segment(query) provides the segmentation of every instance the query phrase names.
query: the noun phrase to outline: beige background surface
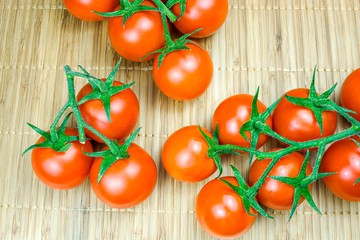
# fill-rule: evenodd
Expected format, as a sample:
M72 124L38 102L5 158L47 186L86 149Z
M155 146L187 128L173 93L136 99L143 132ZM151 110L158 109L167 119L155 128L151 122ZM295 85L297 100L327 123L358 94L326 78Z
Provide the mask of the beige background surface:
M197 184L186 184L175 181L166 174L160 163L160 151L166 137L180 127L191 124L200 124L209 128L212 113L218 104L227 97L237 93L254 93L257 86L261 87L260 99L268 105L287 90L300 86L309 86L313 66L318 63L319 87L321 91L337 82L341 82L354 69L360 67L360 0L253 0L230 0L229 15L225 25L213 36L201 41L212 55L215 68L214 79L207 93L195 101L183 102L169 100L159 92L152 80L151 63L136 63L124 62L117 76L123 82L137 81L133 88L140 101L141 113L139 124L143 129L136 141L154 157L158 165L159 179L156 189L148 200L134 208L123 210L110 209L95 198L87 182L72 191L54 191L44 186L34 175L31 168L30 154L21 157L21 152L38 138L24 123L31 122L44 129L48 128L56 113L66 100L66 83L62 69L65 64L75 67L79 64L98 77L108 74L118 58L109 45L106 23L87 23L76 20L66 12L60 0L0 0L0 212L0 239L206 239L211 238L198 226L194 213L194 203L197 193L205 182ZM270 220L260 217L244 239L360 239L360 203L351 203L338 199L325 189L323 183L317 183L314 188L314 197L324 215L317 215L306 203L299 208L291 222L287 222L288 212L269 212L275 215L276 220ZM232 158L224 160L237 166L245 173L248 167L244 158ZM272 141L265 149L277 145ZM83 85L84 81L77 81L77 87ZM338 89L334 100L338 98Z

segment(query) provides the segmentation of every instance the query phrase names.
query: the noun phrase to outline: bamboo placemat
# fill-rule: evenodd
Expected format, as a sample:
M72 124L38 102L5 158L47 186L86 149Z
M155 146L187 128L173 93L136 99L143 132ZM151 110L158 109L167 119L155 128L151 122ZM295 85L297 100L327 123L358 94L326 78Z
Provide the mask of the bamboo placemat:
M157 162L159 179L156 189L148 200L134 208L123 210L112 209L99 202L90 189L88 181L76 189L68 191L54 191L44 186L33 174L29 154L22 157L21 152L38 138L24 123L31 122L42 128L48 128L56 113L66 100L66 83L62 68L66 63L75 68L79 63L96 76L106 76L115 64L118 58L107 40L107 23L86 23L77 20L67 13L60 0L0 0L0 213L0 239L202 239L211 239L197 224L194 212L194 204L197 193L205 182L197 184L186 184L175 181L167 175L160 163L160 151L166 137L180 127L191 124L199 124L209 128L212 114L216 106L225 98L237 93L254 93L257 86L261 87L260 98L267 106L287 90L296 87L309 86L313 66L318 65L318 85L321 92L336 82L340 83L354 69L360 67L360 0L230 0L229 18L219 32L201 42L211 53L215 68L214 79L207 93L195 101L183 102L170 100L162 95L152 81L151 63L136 63L124 62L116 78L124 82L137 81L133 88L140 101L141 113L139 124L143 128L136 142L145 148ZM244 239L360 239L360 204L343 201L333 196L320 181L313 189L314 197L323 214L318 216L305 202L297 211L292 221L288 223L289 212L274 212L275 221L259 217L251 230L245 235ZM239 167L245 173L248 167L245 158L231 158L224 160ZM271 142L264 149L272 148L277 143ZM78 88L85 82L77 81ZM225 169L225 174L230 174L229 169ZM341 121L340 129L346 125ZM339 88L334 99L338 98Z

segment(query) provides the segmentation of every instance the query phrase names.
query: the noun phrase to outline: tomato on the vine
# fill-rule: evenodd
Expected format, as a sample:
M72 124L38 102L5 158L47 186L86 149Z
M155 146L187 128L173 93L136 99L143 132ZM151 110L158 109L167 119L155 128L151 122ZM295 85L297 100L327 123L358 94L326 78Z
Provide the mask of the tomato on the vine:
M321 134L320 128L318 123L313 112L309 109L301 106L296 105L290 102L283 96L282 98L276 107L273 114L273 128L275 132L288 139L298 142L302 142L332 135L335 131L337 126L337 117L335 111L322 111L323 129L323 133ZM307 98L309 94L309 89L303 88L297 88L299 89L294 89L287 92L286 95L293 97L303 98Z
M360 201L360 183L354 184L360 177L360 148L354 141L360 141L359 137L354 136L354 137L346 139L333 143L326 151L322 159L320 167L320 172L332 172L336 173L323 179L327 187L332 193L341 198L348 201Z
M246 94L237 94L239 95L234 95L224 100L216 109L213 116L212 121L212 129L214 130L217 124L219 128L219 142L222 144L232 144L237 146L246 147L250 147L250 143L240 134L240 130L243 125L250 120L252 109L252 102L254 98L253 96ZM268 139L268 136L264 134L261 134L258 141L257 148L261 147ZM257 105L260 114L266 110L266 106L262 102L258 100ZM272 120L271 116L266 120L266 123L271 129L272 125ZM251 135L249 132L245 132L246 136L251 140Z
M257 194L257 200L262 204L269 208L276 210L291 210L294 199L294 188L291 186L277 180L269 178L269 176L296 177L299 173L302 165L304 161L304 156L298 152L294 152L283 157L277 162L269 173L264 183L260 188ZM249 185L252 186L255 184L265 171L273 159L264 159L262 160L255 160L250 169L249 174ZM309 162L306 167L306 175L310 175L313 170ZM281 149L274 149L271 151L277 151ZM305 199L301 198L299 204Z
M96 158L91 169L90 178L92 188L97 197L106 204L115 208L127 208L132 207L140 203L149 197L155 187L157 179L157 170L155 162L149 154L137 144L132 143L128 149L129 158L125 159L120 159L110 166L98 183L97 181L100 168L104 158Z
M64 0L63 2L67 10L74 16L79 19L87 21L100 21L105 19L106 18L100 16L93 12L91 11L104 12L109 12L113 10L119 3L119 1L117 0Z
M360 85L360 68L351 73L345 80L342 86L341 92L340 93L341 105L346 108L356 112L356 114L351 114L354 118L360 121L360 97L359 93Z
M248 231L256 220L256 212L252 207L250 211L254 216L249 215L244 208L242 200L240 196L222 181L218 179L214 179L206 184L199 193L196 200L196 216L199 223L206 232L217 238L233 238L240 237ZM223 179L236 186L239 186L235 177L223 177Z
M143 60L148 60L152 59L154 55L149 56L145 59L146 55L162 47L165 42L164 31L160 13L155 11L141 11L135 13L123 24L124 17L120 16L116 17L110 17L108 25L108 35L112 46L118 54L126 59L136 62L139 62ZM157 7L152 1L144 0L141 6L148 6ZM121 6L119 6L114 10L119 10Z
M89 176L90 170L94 159L85 155L84 152L94 152L91 143L87 140L84 145L75 140L65 152L58 152L50 148L34 148L32 152L32 167L37 177L48 186L55 189L61 189L63 190L70 189L79 185ZM71 128L67 128L64 133L69 136L78 136L78 132L77 129ZM37 144L43 142L45 138L41 137L37 142Z
M191 36L197 38L201 38L209 36L216 32L224 23L228 14L228 0L186 0L186 9L184 15L175 22L174 24L177 29L184 34L190 33L202 27L202 30ZM180 4L178 2L172 9L175 15L180 16L181 12L180 8Z
M106 137L113 140L117 139L121 140L129 135L136 125L139 115L139 103L137 97L131 89L126 89L110 97L110 114L111 120L109 123L102 100L97 99L88 101L80 105L79 109L85 121L86 122ZM88 83L80 90L77 96L77 101L80 101L85 96L92 92L92 86ZM97 135L86 129L86 135L97 142L103 142ZM124 84L114 80L113 86L120 86Z
M188 182L197 182L205 179L212 175L217 169L213 159L209 158L207 154L209 148L207 143L199 130L198 126L188 126L175 131L166 141L162 150L162 163L169 175L178 180ZM205 134L211 137L210 132L202 128Z
M159 59L160 55L156 55L153 66L153 76L156 84L161 91L163 93L167 96L177 100L189 100L198 97L205 92L205 91L209 86L212 80L213 72L213 64L209 53L204 49L192 43L187 43L186 45L190 50L178 50L166 55L165 58L160 67L158 67Z

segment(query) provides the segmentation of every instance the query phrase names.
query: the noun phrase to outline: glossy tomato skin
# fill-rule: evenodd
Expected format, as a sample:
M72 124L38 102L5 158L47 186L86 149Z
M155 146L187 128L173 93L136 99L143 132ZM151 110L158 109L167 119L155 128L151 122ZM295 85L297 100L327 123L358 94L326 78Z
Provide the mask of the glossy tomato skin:
M250 118L252 110L252 106L253 96L246 94L237 94L239 95L234 95L222 101L215 111L212 120L212 129L214 130L217 124L219 128L219 140L220 144L231 144L243 147L250 147L250 143L246 139L241 136L240 131L241 128ZM261 134L258 141L257 148L261 147L268 139L268 136L264 134ZM260 114L266 110L266 106L262 102L258 100L257 106ZM272 120L271 116L266 120L266 124L272 129ZM252 135L248 132L245 133L250 140Z
M64 0L63 2L67 10L74 16L79 19L92 22L104 20L105 18L100 16L95 13L91 12L93 11L104 12L110 12L119 4L119 0Z
M217 238L236 238L241 236L248 231L256 220L256 211L251 208L251 212L254 216L249 215L244 208L242 200L237 194L237 193L219 179L214 179L206 184L200 191L196 200L196 216L199 223L204 230L211 235ZM237 187L238 185L235 177L223 177L222 179L226 180Z
M168 174L178 180L186 182L196 182L204 180L213 174L217 168L213 159L207 157L208 149L208 145L199 130L198 126L188 126L175 131L166 141L162 150L162 163ZM210 132L203 128L201 129L209 136L211 136Z
M171 98L178 100L190 100L198 97L206 91L212 81L213 73L213 64L209 53L205 50L194 44L189 43L185 45L191 50L178 50L167 55L159 68L158 67L159 55L156 56L153 66L153 76L156 84L163 94Z
M336 174L327 177L323 179L327 187L332 193L341 198L348 201L360 201L360 183L354 184L356 180L360 178L360 149L351 139L353 139L359 142L360 141L360 137L352 137L352 138L339 141L332 144L326 151L323 157L320 167L320 172L336 172Z
M186 10L184 15L174 23L175 27L184 34L190 33L200 28L204 28L191 37L197 38L201 38L209 36L216 32L224 23L228 14L228 0L186 0ZM176 4L172 9L175 15L180 16L180 4Z
M93 158L87 156L82 152L94 152L91 143L87 140L84 145L77 141L71 143L70 148L65 152L56 152L55 150L48 148L35 148L32 152L32 168L37 177L45 184L51 188L65 190L73 188L80 185L89 175L91 167L93 162ZM70 136L78 136L78 132L77 129L71 128L67 128L65 133ZM45 140L42 137L36 142L39 143Z
M360 84L360 68L351 73L345 80L342 86L342 88L340 93L341 105L344 107L356 112L356 114L352 114L353 117L359 121L360 121L360 98L359 94Z
M97 179L103 158L96 158L91 169L90 178L92 188L97 197L103 202L108 205L115 208L129 208L139 204L149 197L155 187L157 179L157 169L154 161L150 155L146 151L136 144L132 143L128 150L130 157L127 159L120 160L116 162L108 169L99 183L97 183Z
M337 119L336 112L332 111L327 111L323 112L322 116L323 122L323 134L321 135L319 126L313 113L311 110L291 103L283 97L275 109L273 115L273 130L284 137L297 142L302 142L311 140L332 135L335 131L337 126ZM299 89L294 89L287 92L286 95L296 97L304 98L308 97L309 93L309 89L303 88L297 88Z
M139 103L137 97L131 89L127 89L112 96L110 102L111 122L108 121L103 104L100 100L90 100L79 106L79 109L85 121L108 138L113 140L118 139L120 140L125 138L129 135L136 125L139 117ZM84 96L89 94L92 90L91 84L86 84L79 92L77 96L77 101L80 101ZM103 142L101 139L90 131L86 129L86 135L90 138L98 142ZM124 84L115 80L113 86L120 86Z
M133 14L123 26L123 17L110 17L108 25L108 35L112 46L120 56L131 61L138 62L154 58L154 54L144 59L143 59L146 55L158 49L162 48L165 42L164 32L160 13L155 11L143 11ZM141 5L155 7L155 5L152 1L146 0ZM119 6L115 9L118 10Z
M267 177L263 185L259 190L257 195L257 199L260 203L269 208L276 210L290 210L292 206L294 198L294 189L293 187L274 179ZM270 172L268 176L272 176L297 177L300 171L302 165L304 161L304 156L298 152L294 152L283 157L276 163L274 167ZM262 160L255 160L250 169L249 176L249 185L252 186L256 183L261 176L269 165L272 159L266 159ZM312 173L312 168L309 162L306 168L306 174L309 175ZM275 149L271 151L277 151L282 149ZM302 198L299 203L300 204L304 199ZM312 188L312 185L309 187Z

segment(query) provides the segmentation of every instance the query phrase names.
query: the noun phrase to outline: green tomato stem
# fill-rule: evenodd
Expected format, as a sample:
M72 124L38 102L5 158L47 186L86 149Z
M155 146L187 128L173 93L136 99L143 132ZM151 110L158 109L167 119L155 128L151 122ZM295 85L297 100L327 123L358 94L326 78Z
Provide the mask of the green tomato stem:
M58 141L59 138L56 130L58 122L60 121L60 119L64 113L70 106L70 102L68 100L67 102L62 108L57 115L50 127L50 129L51 141L54 142Z

